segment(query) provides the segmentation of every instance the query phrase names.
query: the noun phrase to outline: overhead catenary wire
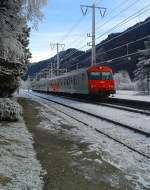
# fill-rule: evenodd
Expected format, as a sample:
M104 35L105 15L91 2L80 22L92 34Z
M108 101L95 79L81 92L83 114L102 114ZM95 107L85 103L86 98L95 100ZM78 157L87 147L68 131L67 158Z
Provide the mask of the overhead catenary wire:
M130 57L134 55L144 53L150 51L150 49L143 49L145 50L140 50L136 52L128 54L126 54L122 56L121 56L111 59L106 60L99 63L96 65L102 65L108 63L110 63L117 60L125 58ZM71 65L69 68L77 66L77 69L79 64L78 62L77 64ZM68 68L67 69L68 71Z
M81 16L69 30L60 40L61 41L63 41L68 38L68 37L74 30L74 28L75 30L77 26L83 21L85 17L83 16ZM99 0L96 0L92 3L95 3ZM82 34L81 33L81 35L82 35Z
M126 34L127 33L132 31L138 28L139 27L144 25L150 22L150 20L147 21L143 23L141 23L141 24L131 28L131 29L128 30L116 36L111 39L106 41L106 42L100 44L99 47L100 47L118 38ZM67 60L70 56L71 57L76 53L78 52L76 50L74 53L72 51L69 55L68 54L66 58ZM81 47L78 49L82 49L86 47L88 45L86 44ZM82 55L78 55L80 56L74 57L77 58L81 56L84 56ZM138 14L136 17L139 16ZM149 10L148 8L147 12ZM143 13L144 12L140 13L143 14Z
M114 41L113 40L118 38L133 30L137 28L150 22L150 20L147 21L143 23L141 23L141 24L131 28L131 29L128 30L124 32L119 35L118 35L115 37L114 37L111 39L107 41L100 44L99 47L101 47L101 46L106 44L110 42L110 41ZM134 18L137 17L142 14L149 10L150 10L150 8L146 10L144 10L142 9L148 8L146 7L150 6L150 3L149 5L141 9L144 11L143 12L136 15ZM78 49L81 49L82 47L82 49L86 47L87 45L86 44L80 48ZM126 22L128 22L132 20L133 18L132 19L130 18L131 19ZM137 13L140 11L135 12ZM69 55L71 56L74 54ZM121 23L123 24L122 21ZM125 20L127 20L126 18ZM129 20L129 17L128 18ZM117 25L118 27L118 24ZM67 58L68 60L68 57Z
M141 0L137 0L135 1L131 4L119 12L119 13L119 14L117 14L113 17L106 21L104 24L100 25L101 26L97 28L99 28L103 26L109 22L114 18L115 18L120 15L121 12L122 13L126 11L128 11L128 9L135 5L136 1L137 2ZM112 12L118 8L120 8L123 3L123 6L125 2L126 3L130 0L126 0L124 1L120 4L111 10L111 12ZM81 42L87 38L87 37L88 36L84 37L84 39L77 44L81 44ZM72 43L73 45L76 40L74 40L74 42L69 44L68 46L70 46ZM83 33L82 35L84 35Z
M128 32L129 32L135 29L135 28L139 28L138 27L143 25L144 24L149 23L150 21L148 21L144 23L141 23L135 27L131 28L131 29L124 32L120 35L118 35L115 37L109 40L108 41L101 44L100 45L99 47L115 39L116 39L121 36L127 33ZM148 6L145 7L140 10L140 11L141 13L136 15L135 14L135 13L132 15L130 17L131 18L133 19L133 15L134 15L134 18L144 13L142 12L141 11L144 11L142 10L148 7ZM123 22L129 22L131 19L129 21L129 16L128 18L127 18L123 21L120 23L119 22L119 27L125 23ZM75 52L71 52L71 54L70 55L66 55L68 56L64 59L67 59L72 56L76 53L78 52L76 50ZM124 56L119 57L114 59L111 59L114 60L121 58L119 59L124 58ZM80 48L81 49L82 49L86 47L88 45L85 45ZM76 57L73 58L77 58L83 56L83 54ZM111 60L109 60L107 60L103 62L109 61ZM135 54L134 52L132 55ZM73 66L72 64L71 68ZM113 50L108 50L111 51ZM131 55L130 53L129 56ZM146 11L148 11L147 9ZM139 11L137 12L139 13ZM104 51L103 53L105 53ZM126 54L125 56L127 56Z
M102 37L108 33L109 32L123 25L124 24L125 24L130 21L144 13L149 10L150 10L148 7L150 7L150 4L148 4L148 5L134 13L134 14L131 15L127 18L122 21L112 28L108 30L108 31L97 37L95 38L98 39Z
M123 9L118 13L109 19L104 23L97 27L96 29L98 29L102 27L108 23L112 21L112 19L116 18L117 17L124 12L128 11L128 10L134 6L137 2L138 2L142 0L135 0L135 1Z

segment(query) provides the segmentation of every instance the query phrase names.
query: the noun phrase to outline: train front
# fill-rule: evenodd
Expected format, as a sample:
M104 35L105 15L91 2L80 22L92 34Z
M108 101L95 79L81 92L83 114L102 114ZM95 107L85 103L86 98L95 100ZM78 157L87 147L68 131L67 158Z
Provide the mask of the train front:
M111 95L111 94L115 94L115 83L113 79L112 69L110 67L106 66L91 66L93 67L89 67L87 71L88 73L88 83L89 91L90 95L94 95L103 97L107 97Z

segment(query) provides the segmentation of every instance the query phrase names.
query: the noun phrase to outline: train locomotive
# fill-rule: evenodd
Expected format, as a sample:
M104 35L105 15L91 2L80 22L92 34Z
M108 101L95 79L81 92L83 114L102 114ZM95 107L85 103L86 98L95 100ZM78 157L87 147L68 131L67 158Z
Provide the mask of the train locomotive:
M32 90L34 91L45 92L62 93L71 94L78 94L94 96L107 97L115 93L115 83L113 77L112 70L110 67L106 66L92 66L87 68L83 68L70 72L66 73L60 76L56 76L52 78L48 79L42 79L39 81L35 81L32 86Z

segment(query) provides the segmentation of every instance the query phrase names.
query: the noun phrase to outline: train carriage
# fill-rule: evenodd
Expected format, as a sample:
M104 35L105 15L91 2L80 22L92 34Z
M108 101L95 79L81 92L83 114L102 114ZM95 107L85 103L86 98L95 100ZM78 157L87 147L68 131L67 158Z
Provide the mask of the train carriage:
M99 96L108 96L115 93L115 83L113 79L112 70L110 67L106 66L94 66L84 69L83 68L75 71L69 72L63 75L54 77L55 78L45 79L45 81L38 82L38 87L34 88L39 91L44 91L58 93L78 94L96 95Z

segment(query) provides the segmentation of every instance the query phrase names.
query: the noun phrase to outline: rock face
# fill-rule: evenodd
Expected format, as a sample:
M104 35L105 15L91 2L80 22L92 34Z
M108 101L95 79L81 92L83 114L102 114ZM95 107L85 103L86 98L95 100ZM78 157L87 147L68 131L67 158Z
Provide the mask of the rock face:
M10 97L14 91L18 88L19 84L19 78L23 72L25 68L27 60L29 56L29 52L27 48L28 45L29 29L27 28L25 19L22 17L21 12L21 0L3 0L1 1L0 2L0 97Z

